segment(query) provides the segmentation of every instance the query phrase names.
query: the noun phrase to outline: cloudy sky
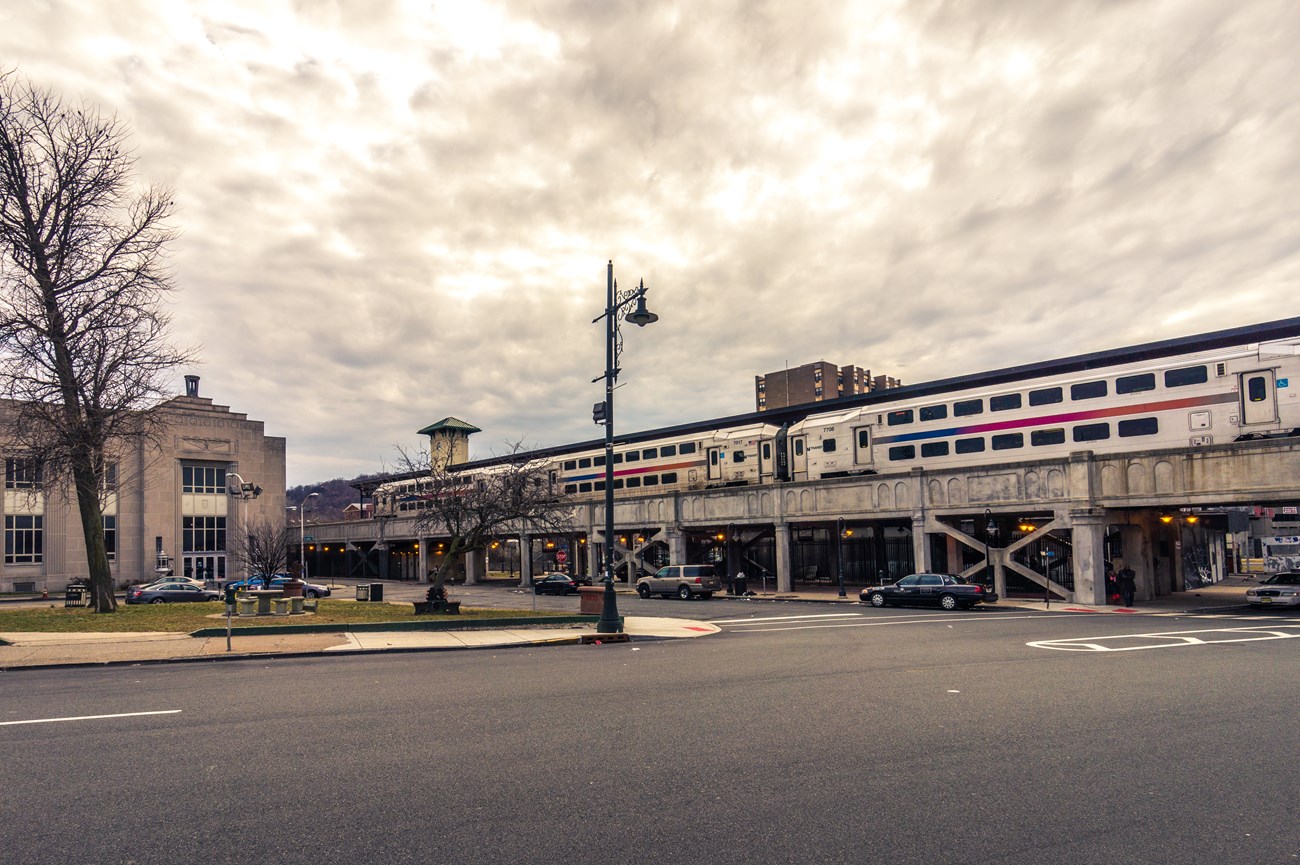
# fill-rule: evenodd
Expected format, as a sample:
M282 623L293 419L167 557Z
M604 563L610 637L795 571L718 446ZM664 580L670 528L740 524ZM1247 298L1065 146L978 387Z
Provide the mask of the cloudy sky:
M825 0L626 2L622 0L0 0L0 66L117 115L132 128L140 178L175 189L181 237L173 247L176 342L201 345L202 394L266 422L268 434L287 436L291 485L381 469L421 426L451 415L481 427L472 453L489 457L514 440L540 446L599 437L589 417L602 371L606 260L613 259L621 289L645 279L659 323L626 332L618 429L628 431L752 410L753 375L819 359L856 364L912 382L1300 314L1300 11L1292 0Z

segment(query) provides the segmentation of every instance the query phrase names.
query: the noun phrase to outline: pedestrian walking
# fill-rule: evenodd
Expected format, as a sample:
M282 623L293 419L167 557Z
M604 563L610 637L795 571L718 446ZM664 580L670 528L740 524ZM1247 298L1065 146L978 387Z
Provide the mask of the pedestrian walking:
M1118 584L1123 603L1127 607L1132 607L1136 588L1135 577L1135 573L1131 568L1126 565L1118 574Z

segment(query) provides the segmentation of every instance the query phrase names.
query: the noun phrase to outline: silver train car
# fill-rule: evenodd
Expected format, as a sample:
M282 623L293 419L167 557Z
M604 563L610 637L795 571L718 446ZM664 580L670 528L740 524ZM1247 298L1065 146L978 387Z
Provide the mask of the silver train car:
M1285 320L963 376L841 399L624 435L615 440L614 488L627 497L728 486L762 485L925 468L938 469L1064 457L1081 449L1099 453L1162 449L1182 450L1245 439L1300 435L1300 317ZM590 441L521 455L544 463L555 494L576 500L602 498L605 491L604 441ZM420 509L419 480L406 477L376 489L376 510L396 513ZM471 474L490 470L498 460L480 460L457 467Z

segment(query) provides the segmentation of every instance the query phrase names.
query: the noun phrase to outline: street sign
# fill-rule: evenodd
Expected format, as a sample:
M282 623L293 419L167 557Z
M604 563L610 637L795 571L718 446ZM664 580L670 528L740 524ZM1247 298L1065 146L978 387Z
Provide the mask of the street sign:
M564 564L567 560L567 555L566 551L561 549L562 550L557 551L555 555L556 562L559 564Z
M314 541L314 537L309 535L305 535L303 539L305 543L306 542Z

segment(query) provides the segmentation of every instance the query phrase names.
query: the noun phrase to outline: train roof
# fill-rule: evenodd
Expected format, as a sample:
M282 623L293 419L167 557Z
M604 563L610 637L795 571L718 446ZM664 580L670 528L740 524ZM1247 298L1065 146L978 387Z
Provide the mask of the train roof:
M622 445L725 428L766 424L774 426L796 422L812 415L850 412L873 404L903 401L959 390L999 385L1036 377L1064 374L1158 359L1178 355L1248 345L1300 336L1300 316L1269 322L1009 367L843 397L832 401L815 402L764 411L758 411L615 435L615 445ZM460 470L494 465L524 457L531 459L544 459L604 447L604 438L598 438L569 444L531 450L526 453L468 461L455 467ZM390 482L418 477L420 472L389 476Z

